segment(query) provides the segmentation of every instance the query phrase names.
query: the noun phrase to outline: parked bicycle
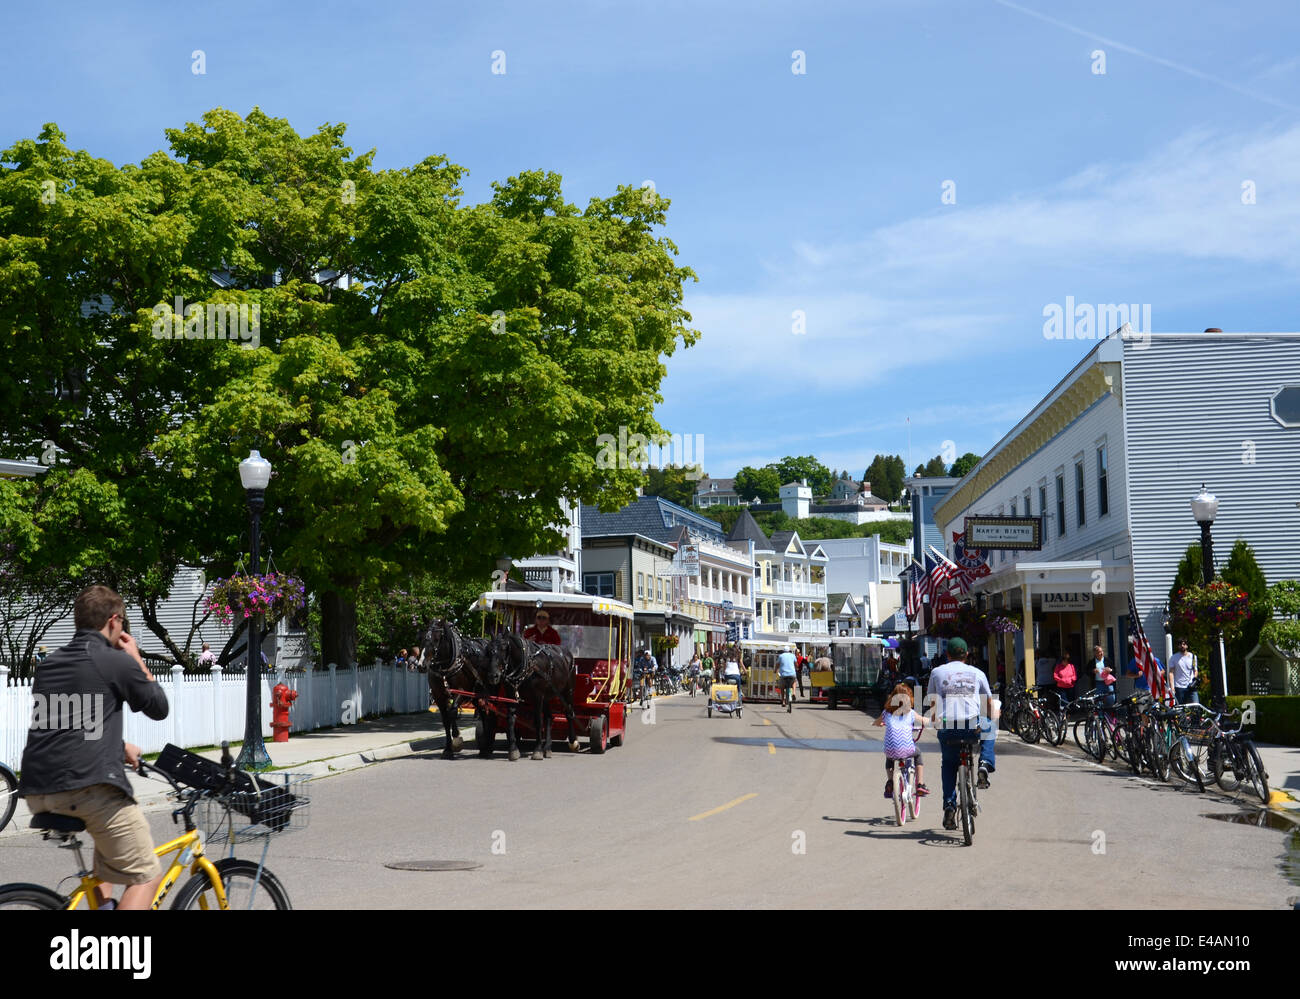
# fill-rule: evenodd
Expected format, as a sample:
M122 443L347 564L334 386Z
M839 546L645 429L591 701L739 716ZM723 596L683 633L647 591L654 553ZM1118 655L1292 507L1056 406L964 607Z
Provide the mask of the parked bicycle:
M1235 709L1227 713L1213 713L1214 728L1206 753L1208 776L1223 790L1230 793L1248 786L1264 805L1269 799L1268 776L1254 743L1252 733L1244 731L1239 720L1240 712ZM1236 727L1232 728L1225 724L1225 719L1238 718Z

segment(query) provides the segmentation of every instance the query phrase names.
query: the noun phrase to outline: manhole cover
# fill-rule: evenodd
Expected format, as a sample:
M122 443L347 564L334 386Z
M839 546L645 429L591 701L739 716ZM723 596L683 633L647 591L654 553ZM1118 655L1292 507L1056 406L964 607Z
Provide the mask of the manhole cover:
M384 866L389 869L409 871L456 871L479 869L483 864L464 860L414 860L412 861L404 861L388 862Z

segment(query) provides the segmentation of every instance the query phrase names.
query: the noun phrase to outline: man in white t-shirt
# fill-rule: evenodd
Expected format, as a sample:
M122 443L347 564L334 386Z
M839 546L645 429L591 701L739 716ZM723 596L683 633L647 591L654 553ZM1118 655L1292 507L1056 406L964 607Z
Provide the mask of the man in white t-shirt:
M1187 639L1181 639L1179 643L1179 652L1172 657L1169 664L1174 683L1176 704L1199 703L1197 688L1199 684L1199 667L1196 656L1189 651Z
M978 788L989 787L989 774L995 771L994 738L996 734L992 694L987 678L982 670L966 663L968 648L964 640L957 636L947 642L948 661L931 672L927 690L926 704L935 726L941 749L941 770L945 829L956 829L956 774L963 742L980 741Z

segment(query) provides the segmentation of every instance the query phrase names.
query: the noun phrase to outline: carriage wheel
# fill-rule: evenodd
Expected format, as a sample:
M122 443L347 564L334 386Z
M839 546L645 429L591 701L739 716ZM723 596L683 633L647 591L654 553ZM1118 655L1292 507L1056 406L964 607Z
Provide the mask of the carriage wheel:
M589 724L590 751L599 755L605 752L608 742L608 730L605 716L601 715L592 718Z
M475 719L475 736L477 752L480 757L488 758L492 756L495 736L495 723L490 717L485 720L484 716L480 715Z

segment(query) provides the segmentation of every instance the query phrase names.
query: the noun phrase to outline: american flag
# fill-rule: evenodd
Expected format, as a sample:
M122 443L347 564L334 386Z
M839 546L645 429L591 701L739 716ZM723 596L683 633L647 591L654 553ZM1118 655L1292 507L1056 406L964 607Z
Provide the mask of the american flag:
M906 572L907 580L907 589L905 615L909 618L917 617L921 607L923 592L928 592L928 577L922 565L913 560Z
M1127 593L1135 647L1135 659L1140 670L1147 682L1153 696L1158 703L1167 704L1172 702L1172 691L1168 689L1165 680L1167 674L1163 671L1157 671L1155 664L1156 657L1144 632L1137 610L1133 593Z
M951 583L955 585L964 593L968 591L969 585L960 567L932 545L927 548L932 556L935 564L934 575L935 580L934 593L940 592L940 587L947 589Z

